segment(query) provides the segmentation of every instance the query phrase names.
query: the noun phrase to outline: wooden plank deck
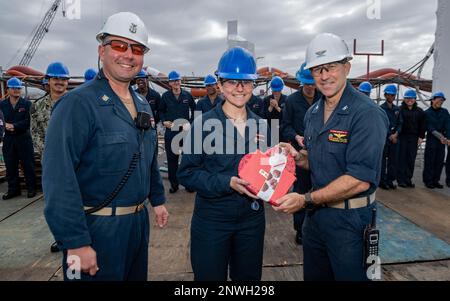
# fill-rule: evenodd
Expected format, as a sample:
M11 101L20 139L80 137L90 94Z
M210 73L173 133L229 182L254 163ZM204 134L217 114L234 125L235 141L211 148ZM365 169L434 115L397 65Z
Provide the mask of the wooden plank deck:
M0 200L0 238L0 280L62 280L61 263L61 253L55 254L50 253L49 248L53 240L43 216L43 199L41 194L31 201L23 197L5 201ZM168 201L166 205L170 214L168 227L161 229L152 225L149 258L149 280L192 280L193 276L190 264L189 250L190 236L189 229L195 194L181 190L175 195L167 193ZM283 280L294 281L303 280L302 267L302 249L295 244L291 216L275 213L270 207L266 207L266 229L263 274L263 280ZM448 208L448 200L445 195L417 188L413 190L400 189L394 192L379 192L378 197L385 204L420 226L448 242L448 234L450 215ZM386 265L382 267L384 280L450 280L450 259L441 261ZM4 191L6 183L0 184L0 191ZM167 179L163 182L168 187ZM426 203L425 207L421 201Z

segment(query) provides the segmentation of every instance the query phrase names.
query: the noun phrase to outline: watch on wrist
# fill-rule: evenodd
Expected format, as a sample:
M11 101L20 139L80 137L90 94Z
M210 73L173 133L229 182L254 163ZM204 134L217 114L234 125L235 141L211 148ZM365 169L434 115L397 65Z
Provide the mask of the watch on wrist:
M314 208L315 208L315 204L312 199L311 196L311 192L310 194L309 192L304 195L305 199L305 203L304 208L308 210L310 210Z

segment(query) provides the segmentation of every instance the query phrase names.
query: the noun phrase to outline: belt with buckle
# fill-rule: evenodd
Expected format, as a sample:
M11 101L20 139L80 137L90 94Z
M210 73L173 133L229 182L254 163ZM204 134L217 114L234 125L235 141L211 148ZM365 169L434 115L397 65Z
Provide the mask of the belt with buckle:
M136 213L140 211L145 207L144 203L140 203L142 204L124 207L116 207L115 210L115 215L119 216L120 215L126 215ZM111 207L106 207L90 214L92 215L105 216L112 216L113 214L113 208ZM85 211L94 207L92 207L85 206L84 209Z
M375 200L375 193L372 193L371 195L363 197L349 199L347 200L337 202L333 202L325 204L326 207L328 207L340 209L353 209L362 208L368 206L374 202Z

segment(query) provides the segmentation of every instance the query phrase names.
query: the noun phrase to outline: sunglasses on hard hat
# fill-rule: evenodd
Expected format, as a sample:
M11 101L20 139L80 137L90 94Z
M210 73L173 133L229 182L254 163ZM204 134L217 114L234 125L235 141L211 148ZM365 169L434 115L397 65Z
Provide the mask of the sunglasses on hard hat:
M133 54L136 55L144 55L148 50L148 48L140 44L130 44L124 41L118 40L111 40L107 42L101 45L104 45L102 46L110 45L113 50L123 53L127 51L129 47L130 47Z
M254 81L250 80L242 80L226 79L222 79L221 82L222 84L226 84L237 88L239 86L237 85L242 85L242 87L247 88L253 88L254 86Z
M318 76L325 70L328 72L333 72L337 71L339 65L344 64L348 61L345 59L340 61L322 65L315 67L311 68L311 72L313 76Z

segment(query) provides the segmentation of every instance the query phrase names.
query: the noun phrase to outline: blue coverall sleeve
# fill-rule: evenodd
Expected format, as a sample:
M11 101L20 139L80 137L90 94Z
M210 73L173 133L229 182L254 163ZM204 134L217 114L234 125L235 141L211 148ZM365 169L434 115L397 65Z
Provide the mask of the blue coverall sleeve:
M86 106L87 101L83 101L79 95L69 94L58 101L53 110L46 134L43 162L43 186L45 205L44 214L51 231L56 239L64 249L73 249L92 244L84 212L82 197L76 175L76 170L83 152L89 142L91 134L91 126L94 121L91 111Z
M197 103L195 109L197 111L201 111L203 114L203 99L200 99Z
M5 125L4 122L4 116L2 111L0 108L0 142L3 138Z
M434 121L434 118L432 118L430 112L426 113L425 114L425 120L426 128L429 133L431 133L436 130L436 125Z
M190 118L189 122L192 123L195 117L194 112L196 108L196 105L194 100L191 94L190 97L189 101L190 113Z
M194 122L194 124L184 140L185 145L190 146L189 153L184 153L181 160L181 163L178 169L177 176L180 183L187 188L195 191L202 195L206 195L210 198L220 197L232 193L233 191L230 185L231 176L219 173L208 172L204 166L204 156L203 151L199 154L194 153L195 148L193 136L196 127L201 125L201 123Z
M152 206L155 207L164 204L166 200L164 192L164 188L159 170L158 162L157 159L158 153L158 149L156 148L155 150L151 168L151 173L150 192L149 199Z
M162 95L161 100L159 106L159 110L158 108L159 115L161 122L165 122L166 120L166 116L167 108L165 96L167 94L163 94L163 97Z
M381 167L381 160L389 123L387 116L380 110L376 108L372 108L362 112L356 116L351 128L350 137L346 153L347 169L346 174L351 176L361 181L370 183L373 185L378 185L378 171Z
M297 134L293 127L292 123L294 111L292 105L293 101L289 101L289 97L286 102L286 106L282 116L281 126L283 135L284 137L287 141L295 141L295 137Z
M447 139L450 139L450 114L448 114L447 117Z
M401 113L399 111L397 126L396 130L399 135L401 132L402 127L403 123L403 117Z

